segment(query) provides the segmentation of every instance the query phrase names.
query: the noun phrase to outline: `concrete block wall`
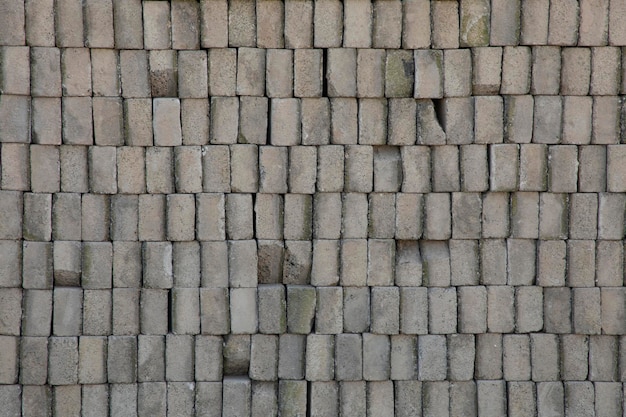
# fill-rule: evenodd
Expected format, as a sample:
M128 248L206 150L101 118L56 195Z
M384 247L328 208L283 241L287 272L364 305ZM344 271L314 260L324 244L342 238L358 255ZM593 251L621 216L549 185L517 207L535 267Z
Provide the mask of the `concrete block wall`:
M626 0L199 0L2 0L0 10L0 416L401 416L619 416L626 405L626 298L624 259L626 192Z

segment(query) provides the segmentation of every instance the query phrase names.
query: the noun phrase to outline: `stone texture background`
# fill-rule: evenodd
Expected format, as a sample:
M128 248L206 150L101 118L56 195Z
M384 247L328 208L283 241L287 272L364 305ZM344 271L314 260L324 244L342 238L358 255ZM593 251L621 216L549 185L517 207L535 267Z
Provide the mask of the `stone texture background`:
M626 296L624 285L624 215L626 207L626 0L316 0L207 0L197 1L82 0L2 0L0 10L0 416L472 416L622 416L626 360Z

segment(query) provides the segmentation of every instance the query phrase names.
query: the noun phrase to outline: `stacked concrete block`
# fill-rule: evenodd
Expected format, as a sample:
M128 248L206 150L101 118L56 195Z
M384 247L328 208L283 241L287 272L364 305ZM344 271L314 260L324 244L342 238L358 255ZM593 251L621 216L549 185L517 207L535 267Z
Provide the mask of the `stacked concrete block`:
M0 400L9 415L366 415L616 415L622 407L622 374L626 365L624 268L625 84L626 7L621 0L470 0L278 1L262 0L143 1L11 0L0 8Z

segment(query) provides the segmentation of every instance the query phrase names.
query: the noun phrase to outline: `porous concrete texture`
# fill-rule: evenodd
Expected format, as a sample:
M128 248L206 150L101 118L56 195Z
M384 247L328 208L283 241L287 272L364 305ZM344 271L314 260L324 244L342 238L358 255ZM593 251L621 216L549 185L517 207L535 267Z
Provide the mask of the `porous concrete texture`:
M0 416L263 416L622 416L626 375L625 209L626 205L626 0L0 0Z

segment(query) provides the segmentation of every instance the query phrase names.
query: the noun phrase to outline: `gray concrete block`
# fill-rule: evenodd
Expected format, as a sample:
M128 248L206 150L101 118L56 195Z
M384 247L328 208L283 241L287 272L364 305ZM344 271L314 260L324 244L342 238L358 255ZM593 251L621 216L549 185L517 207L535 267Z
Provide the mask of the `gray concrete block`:
M305 371L305 354L306 336L293 334L282 334L279 338L279 353L278 376L279 380L290 380L304 379Z
M514 309L514 287L506 286L490 286L486 288L488 300L487 305L487 323L489 332L500 333L508 333L513 332L515 326Z
M305 334L310 333L313 323L316 305L316 292L314 287L308 286L293 285L287 287L287 321L288 331L292 333Z
M102 289L111 288L112 284L112 244L109 242L84 242L82 249L82 268L81 283L84 289Z
M229 279L228 260L228 249L226 241L201 242L201 287L227 287Z
M22 369L19 376L19 380L20 384L29 385L45 385L47 379L48 367L48 339L45 337L23 337L20 341L19 362ZM11 357L7 357L7 364L11 364Z
M25 240L44 241L50 241L52 234L52 194L42 193L23 193L24 201L24 214L22 228L22 236Z
M618 380L618 363L617 358L618 346L617 337L608 335L592 335L589 339L589 374L588 379L592 381L614 381Z
M507 405L511 416L522 416L535 415L537 411L537 401L535 383L524 381L515 381L513 382L509 382L507 386Z
M343 332L343 287L317 287L317 300L315 322L315 331L319 334L338 334Z
M503 375L503 356L502 335L493 333L483 333L476 336L475 378L479 380L495 380L502 379Z
M257 241L258 271L258 280L259 284L272 284L282 282L285 246L283 240L262 240Z
M563 382L539 382L537 385L537 409L538 415L565 415L564 404L564 397Z
M279 340L277 336L271 335L257 335L251 337L250 363L249 372L249 377L256 381L277 381L278 365Z
M23 278L22 283L23 288L28 289L47 289L52 288L53 278L53 255L52 253L53 247L51 243L43 242L23 242L21 269Z
M309 146L295 146L289 148L288 186L291 193L313 194L315 191L315 186L317 178L317 147Z
M278 401L279 405L279 415L284 416L297 416L307 412L308 402L307 395L308 389L306 381L297 381L283 380L279 382L279 397Z
M423 267L418 242L409 240L407 241L396 241L395 284L398 286L418 286L422 284Z
M457 297L456 288L429 288L428 293L429 321L429 333L434 334L445 334L457 332Z
M78 347L78 338L74 337L51 337L49 341L48 366L48 383L51 385L69 385L78 383L78 364L79 360ZM10 351L11 344L7 344L7 349L1 350L4 352ZM10 362L6 361L7 367L10 370ZM3 337L3 340L9 341L9 337ZM8 380L9 378L3 378Z
M355 333L363 332L369 330L370 322L370 294L369 287L345 287L343 291L344 295L343 305L344 327L344 332Z
M233 288L230 292L230 305L231 327L231 332L235 334L243 333L248 334L256 333L258 329L258 318L256 288Z
M350 145L345 148L345 166L344 189L347 192L357 192L364 193L373 191L373 148L370 146Z
M363 379L367 381L382 381L390 379L391 365L390 360L391 352L391 348L389 336L385 335L367 333L363 333Z
M424 381L440 381L445 379L447 374L447 359L446 338L442 335L420 335L418 339L418 379Z
M30 188L30 173L29 166L30 150L27 144L6 143L2 143L1 150L2 152L0 162L2 162L2 166L0 170L2 177L0 184L4 190L13 190L28 191Z
M340 409L341 415L350 416L358 416L366 414L366 402L367 392L366 388L367 386L365 381L346 381L340 383Z
M237 52L236 48L213 48L208 50L209 91L210 96L234 96L236 88L236 74ZM236 100L218 100L214 102L222 101L225 104L235 105ZM213 110L213 101L210 106Z
M356 381L362 378L363 361L362 336L358 334L347 334L344 333L336 335L335 339L335 378L340 381Z
M256 288L258 281L258 270L257 247L255 240L241 240L239 241L229 241L228 247L229 253L229 286L232 288Z
M111 294L111 290L84 290L83 295L83 335L107 335L111 334L111 315L112 309Z
M392 285L394 280L395 254L395 241L388 239L368 239L368 270L367 285L372 286L383 286Z
M23 299L21 307L21 335L26 336L50 336L52 313L52 301L53 293L49 290L25 290L23 293Z
M309 334L306 339L305 379L309 381L328 381L334 379L334 353L335 347L334 336L330 335L313 334Z
M339 250L340 248L338 240L324 240L318 239L313 241L313 248L311 272L311 285L318 286L323 286L336 285L339 281Z
M532 381L558 381L560 373L559 364L560 357L558 349L558 336L550 334L530 334L532 374Z
M138 382L144 382L165 381L165 340L163 336L139 335L137 339L137 357L138 361L137 366L137 378Z
M81 334L83 301L83 292L81 288L61 288L54 289L53 301L52 332L55 336L77 336Z
M336 145L318 146L318 164L316 185L319 192L339 192L344 190L344 147Z
M108 355L107 340L106 336L81 336L79 340L78 365L78 381L82 384L105 384L107 381L107 372L108 374L107 359ZM116 360L121 360L124 358L116 358Z
M196 410L199 415L205 417L214 417L221 416L222 406L222 382L200 382L196 384Z
M584 335L563 334L560 339L561 373L563 380L584 380L588 377L589 363L589 337Z
M503 378L507 381L517 381L530 380L531 374L530 351L530 338L526 335L512 335L508 334L503 336Z
M379 334L397 334L399 331L400 313L399 315L400 305L400 293L398 288L392 287L371 287L371 332Z
M171 291L171 312L170 316L172 333L179 334L196 334L200 333L200 302L198 289L194 288L173 288Z
M451 197L449 193L430 193L425 195L424 200L424 223L423 238L428 240L437 241L450 239L451 235L452 222L451 213Z
M133 417L137 416L137 395L138 393L137 384L112 384L110 387L110 416L120 417L125 416Z
M404 334L426 334L428 330L428 310L427 289L422 287L400 287L400 332Z
M422 256L423 282L425 286L436 286L445 287L450 284L451 271L450 254L448 246L445 242L437 241L422 241L420 244L420 252Z
M283 284L308 284L310 281L312 249L312 242L292 240L294 241L286 241L286 248L283 269Z
M169 382L193 381L194 377L194 337L189 335L181 335L167 334L165 340L165 379Z
M452 334L447 336L448 364L448 379L455 381L468 381L474 378L475 356L475 336L468 334Z
M465 286L457 288L458 298L458 307L460 320L458 325L460 333L485 333L487 330L487 289L483 286Z

